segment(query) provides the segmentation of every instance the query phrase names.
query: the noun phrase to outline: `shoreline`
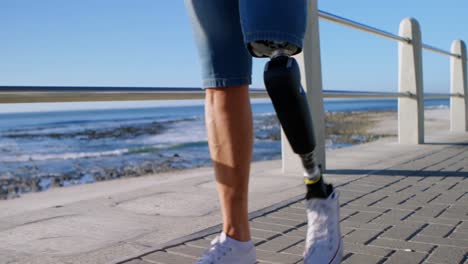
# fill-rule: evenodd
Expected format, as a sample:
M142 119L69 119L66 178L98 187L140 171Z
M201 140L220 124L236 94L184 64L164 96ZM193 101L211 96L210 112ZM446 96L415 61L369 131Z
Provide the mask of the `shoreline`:
M156 175L164 173L181 171L198 168L210 167L210 163L202 164L187 164L182 161L182 166L176 166L180 157L178 153L167 155L159 155L161 160L153 162L148 162L144 163L139 166L128 166L121 168L108 169L104 168L92 174L79 175L75 176L71 175L47 175L43 177L14 177L11 175L0 175L0 200L8 200L18 198L27 193L42 192L57 188L94 183L118 179L134 178L143 176ZM359 111L357 112L326 112L326 132L327 136L326 143L328 151L345 147L349 147L387 138L397 138L397 111ZM448 128L449 124L447 119L449 109L426 109L426 126L430 130ZM270 140L279 140L280 136L280 129L275 116L266 122L272 126L277 126L276 130L268 136ZM263 161L266 159L258 159L251 162ZM277 160L276 158L266 160Z

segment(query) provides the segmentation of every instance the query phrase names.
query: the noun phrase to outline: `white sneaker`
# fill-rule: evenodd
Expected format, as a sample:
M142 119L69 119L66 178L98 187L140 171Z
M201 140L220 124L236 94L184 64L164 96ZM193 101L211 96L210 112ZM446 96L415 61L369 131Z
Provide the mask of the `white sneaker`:
M246 242L240 242L228 237L224 232L211 241L211 245L209 249L206 250L200 259L196 264L252 264L256 263L256 254L255 247L252 241Z
M321 199L319 198L307 200L306 204L308 223L308 227L304 257L304 264L337 264L341 262L343 252L343 246L340 229L340 224L338 194L337 190L335 190L325 199Z

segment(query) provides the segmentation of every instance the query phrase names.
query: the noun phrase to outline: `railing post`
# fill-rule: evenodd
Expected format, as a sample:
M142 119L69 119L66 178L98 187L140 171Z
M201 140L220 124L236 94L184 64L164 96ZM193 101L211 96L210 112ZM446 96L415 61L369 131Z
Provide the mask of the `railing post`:
M325 123L323 102L322 85L321 60L320 49L319 24L319 20L317 4L317 0L308 0L308 22L307 31L305 36L303 52L296 57L301 70L302 82L302 86L307 92L307 96L313 122L317 145L316 150L318 161L324 169L326 165L325 160ZM283 173L302 173L303 169L299 158L292 150L283 132L282 135L282 147L283 169Z
M398 102L398 127L399 143L406 144L420 144L424 143L424 108L423 85L422 47L421 32L419 24L414 18L407 18L402 21L400 25L400 36L411 39L411 43L399 42L399 92L409 94L409 97L399 97Z
M452 95L450 101L450 109L451 131L456 132L468 132L468 109L467 66L467 52L465 43L461 40L455 40L452 45L451 52L457 54L461 54L460 58L451 56L451 91ZM452 96L456 94L459 96Z

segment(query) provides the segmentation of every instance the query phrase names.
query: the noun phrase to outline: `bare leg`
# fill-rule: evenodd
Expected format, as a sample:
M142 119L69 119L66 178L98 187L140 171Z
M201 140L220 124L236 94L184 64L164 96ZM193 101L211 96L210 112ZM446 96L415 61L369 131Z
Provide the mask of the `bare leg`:
M248 85L234 87L216 88L206 89L206 102L205 106L206 124L210 153L214 166L217 183L217 187L223 218L223 231L231 238L241 241L246 241L250 240L250 235L248 219L248 185L253 142L253 136L252 115L249 96Z

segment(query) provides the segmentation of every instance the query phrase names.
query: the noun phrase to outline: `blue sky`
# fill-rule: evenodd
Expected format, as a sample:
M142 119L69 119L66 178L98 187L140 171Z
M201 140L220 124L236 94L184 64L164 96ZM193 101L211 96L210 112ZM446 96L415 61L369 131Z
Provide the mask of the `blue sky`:
M196 87L201 83L198 59L183 1L150 0L0 0L0 85L45 85L142 86ZM340 26L322 20L320 24L324 83L324 89L392 91L397 90L397 43L392 41ZM418 19L422 27L423 42L448 50L453 40L459 38L468 41L468 1L464 0L397 0L387 1L365 0L348 0L334 1L319 0L319 9L375 26L394 33L398 32L399 23L403 18L411 16ZM449 58L424 51L424 77L426 90L430 92L447 92L449 88ZM253 87L263 87L261 76L264 60L255 60Z

